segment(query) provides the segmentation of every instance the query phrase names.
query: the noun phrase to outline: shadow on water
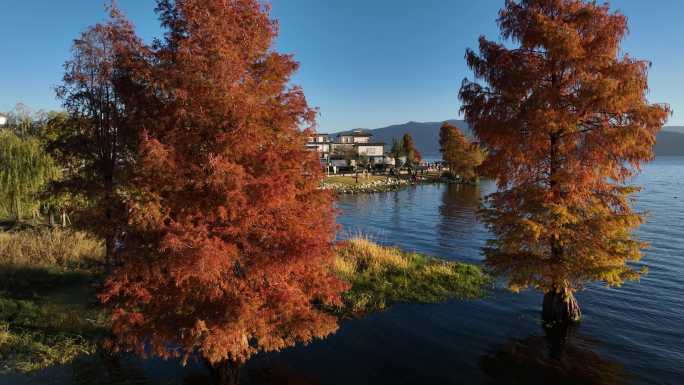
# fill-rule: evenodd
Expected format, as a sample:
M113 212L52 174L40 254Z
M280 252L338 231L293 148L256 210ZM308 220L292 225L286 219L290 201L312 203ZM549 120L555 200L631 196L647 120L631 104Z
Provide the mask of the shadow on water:
M574 326L559 326L552 328L544 328L544 335L534 335L521 339L513 339L480 357L480 367L486 377L483 384L490 385L544 385L548 384L561 385L623 385L631 383L630 379L622 365L603 357L593 350L599 342L579 337Z
M191 361L187 367L182 367L177 360L163 362L158 360L144 361L132 356L115 356L102 353L87 357L83 357L70 365L72 375L71 380L61 382L76 385L154 385L158 384L175 385L224 385L213 382L209 372L200 365ZM268 359L252 360L241 372L239 385L317 385L322 384L320 380L306 374L297 372L285 363Z
M72 385L152 385L153 383L148 377L139 361L119 357L100 352L90 357L85 357L78 360L72 364Z

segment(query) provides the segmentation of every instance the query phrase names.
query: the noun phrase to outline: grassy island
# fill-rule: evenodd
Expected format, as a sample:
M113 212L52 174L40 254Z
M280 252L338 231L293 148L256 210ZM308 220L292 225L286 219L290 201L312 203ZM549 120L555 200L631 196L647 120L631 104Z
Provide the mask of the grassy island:
M436 303L452 298L469 299L481 297L492 282L479 266L444 260L418 253L404 251L398 248L382 246L363 238L355 238L339 244L335 268L339 275L352 284L351 289L344 294L344 313L357 315L383 309L393 303L405 302L420 303Z

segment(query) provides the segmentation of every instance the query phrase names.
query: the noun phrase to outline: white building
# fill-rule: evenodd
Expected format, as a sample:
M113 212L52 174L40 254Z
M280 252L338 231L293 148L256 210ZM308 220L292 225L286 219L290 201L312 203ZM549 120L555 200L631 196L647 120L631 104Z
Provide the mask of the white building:
M365 132L361 129L357 129L347 133L338 134L335 141L331 140L331 136L327 134L321 134L317 133L309 137L306 146L310 150L319 152L321 163L339 166L350 165L356 165L356 160L360 157L367 157L372 164L385 164L384 143L372 141L372 134Z
M378 157L382 157L384 154L384 143L373 143L367 142L369 143L359 143L355 145L355 147L359 156Z
M308 137L306 145L307 149L318 152L320 157L321 161L325 163L329 158L329 156L332 150L331 146L332 142L328 134L321 133L317 133Z

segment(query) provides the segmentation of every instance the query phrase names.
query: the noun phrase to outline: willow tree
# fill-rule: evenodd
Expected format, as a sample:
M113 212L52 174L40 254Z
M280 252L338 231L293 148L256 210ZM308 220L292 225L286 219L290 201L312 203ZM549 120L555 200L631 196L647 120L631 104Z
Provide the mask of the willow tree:
M142 92L133 89L141 113L133 115L131 123L145 129L136 157L128 204L128 220L120 255L122 264L108 278L101 298L112 310L113 348L166 358L176 356L204 358L219 382L236 383L240 365L257 352L278 350L330 334L337 329L337 319L322 309L340 301L339 295L346 285L331 270L336 226L331 194L318 188L323 174L316 154L306 150L304 144L311 130L301 131L301 127L313 127L316 111L308 106L302 89L290 84L291 76L298 66L292 57L272 50L278 27L259 0L158 0L157 9L166 38L151 47L149 64L131 72L131 79L145 86Z
M41 142L32 136L20 137L6 129L1 129L0 134L0 200L5 206L2 210L12 214L18 223L22 218L24 207L35 211L37 206L36 195L49 181L57 176L58 171L51 158L46 152Z
M640 260L644 245L631 234L642 222L642 216L630 207L630 195L639 189L627 183L643 162L652 159L656 134L667 120L669 106L650 104L646 99L648 62L622 54L620 44L627 30L627 18L605 5L575 0L524 0L519 2L507 1L498 18L502 39L510 44L492 42L480 37L479 54L468 49L466 56L468 65L481 82L464 80L460 93L465 118L489 153L483 167L489 174L497 179L498 191L488 196L484 219L496 237L485 247L486 265L507 278L513 291L531 287L544 291L543 318L548 321L580 320L580 309L573 294L590 281L601 281L610 286L619 286L626 280L637 280L641 273L628 262Z

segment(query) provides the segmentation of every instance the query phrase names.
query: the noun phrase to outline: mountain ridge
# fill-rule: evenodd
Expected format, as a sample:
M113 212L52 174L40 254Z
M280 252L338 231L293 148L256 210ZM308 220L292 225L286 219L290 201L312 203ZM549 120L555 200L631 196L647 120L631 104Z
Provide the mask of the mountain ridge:
M393 139L401 139L406 132L412 136L417 147L424 157L435 157L440 155L438 142L439 138L439 130L444 121L423 122L410 121L402 124L397 124L371 129L363 129L363 131L373 134L373 141L385 143L385 151L390 150ZM666 126L658 133L655 148L656 156L684 156L684 126ZM455 125L468 137L473 139L473 132L465 121L456 119L449 119L448 122ZM331 134L335 135L352 131L351 129Z

